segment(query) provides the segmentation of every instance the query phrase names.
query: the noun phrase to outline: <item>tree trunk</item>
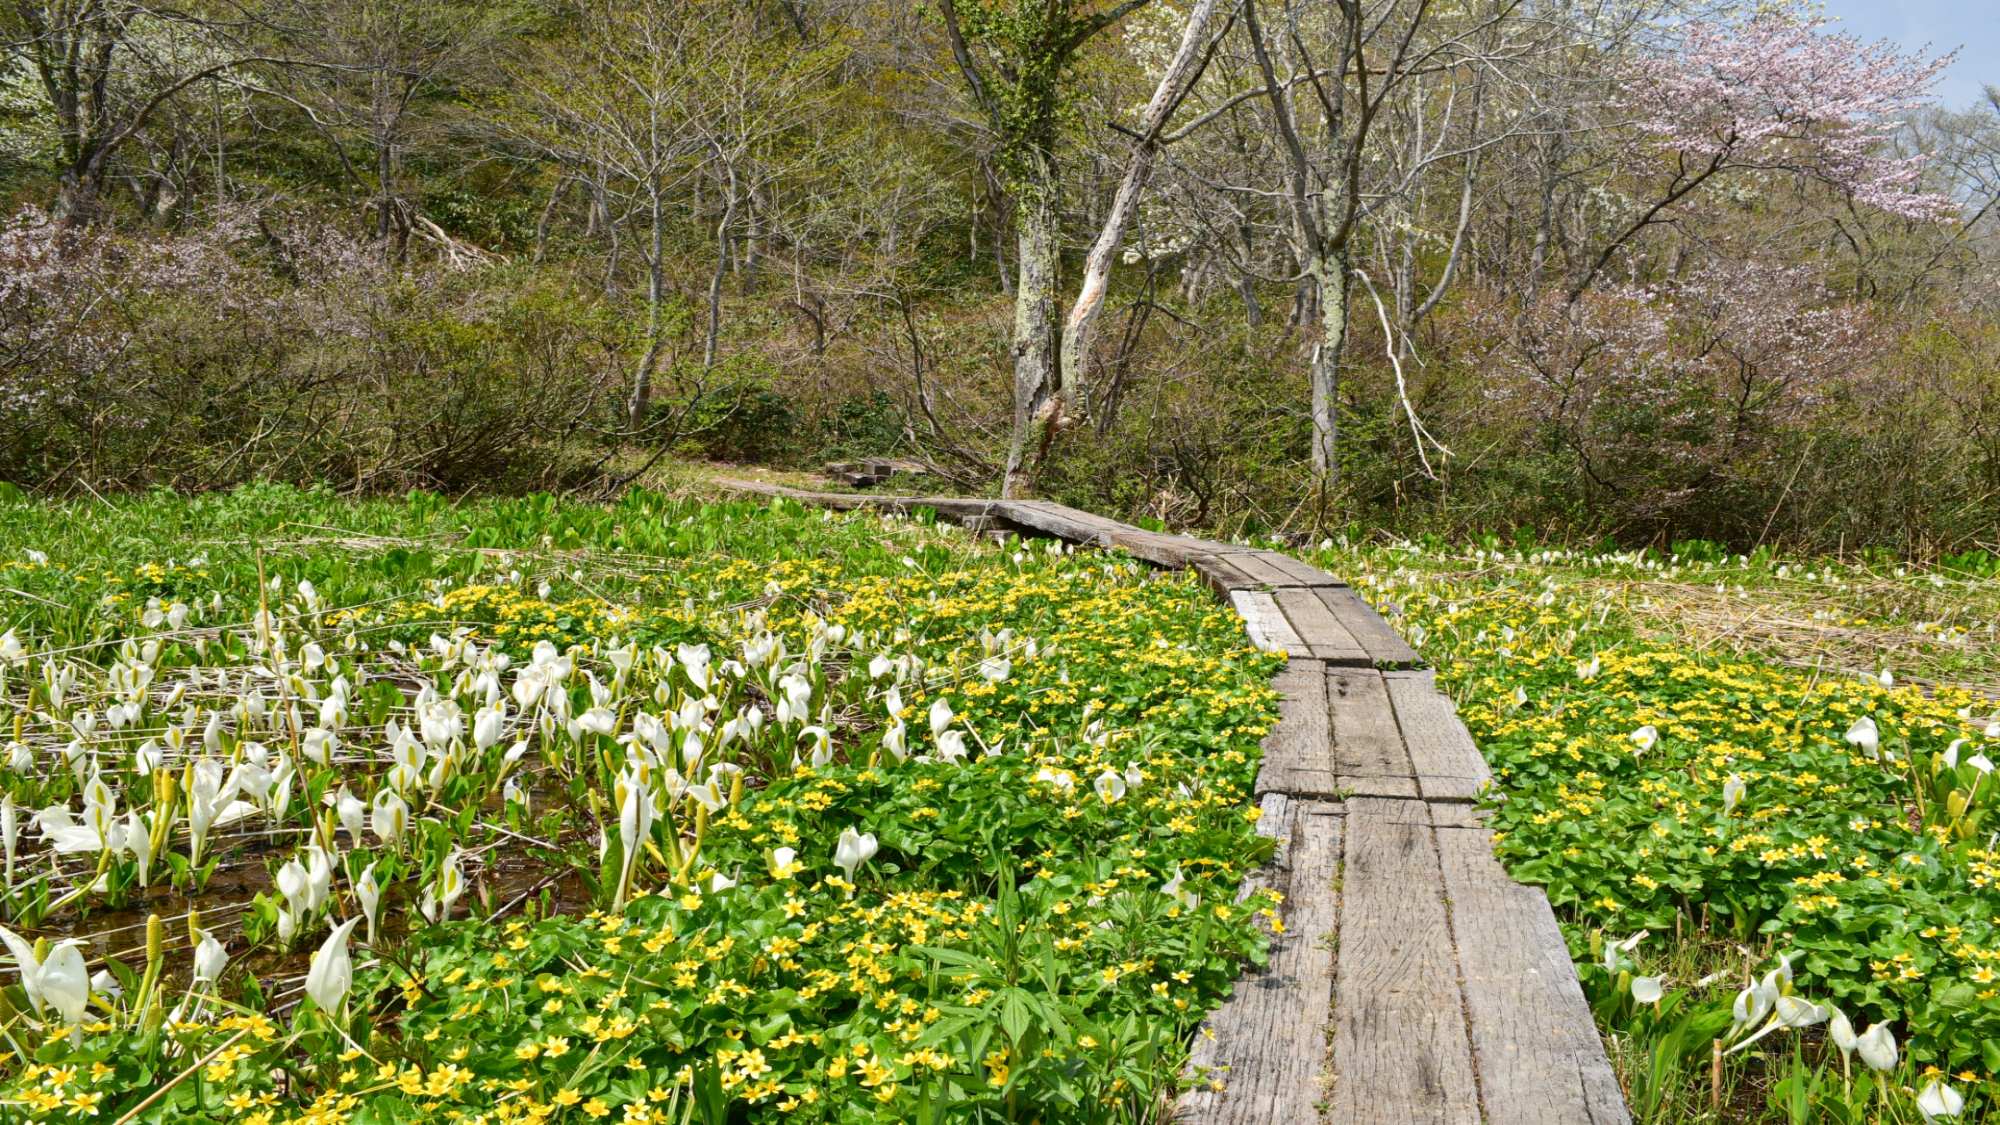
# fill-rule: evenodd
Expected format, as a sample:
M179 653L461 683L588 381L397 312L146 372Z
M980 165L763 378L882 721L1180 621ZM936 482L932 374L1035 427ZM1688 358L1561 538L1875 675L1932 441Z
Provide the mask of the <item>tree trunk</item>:
M1186 88L1204 69L1208 25L1220 0L1199 0L1187 17L1179 46L1162 75L1142 117L1140 134L1100 231L1087 256L1077 298L1063 328L1058 380L1050 390L1057 404L1052 416L1059 422L1072 405L1088 403L1087 377L1092 335L1108 289L1109 277L1126 229L1136 213L1149 179L1162 132Z
M731 259L730 239L735 220L738 191L735 167L725 158L723 165L728 178L722 214L716 227L717 258L708 293L708 315L703 364L704 371L713 368L717 359L723 282Z
M1336 411L1339 367L1348 327L1347 298L1350 270L1345 247L1319 254L1312 271L1317 291L1319 318L1319 338L1314 343L1310 368L1311 412L1313 427L1311 447L1312 470L1323 486L1330 489L1338 480Z
M1055 366L1059 360L1056 301L1059 267L1060 234L1054 170L1046 157L1036 169L1038 182L1025 186L1017 216L1017 265L1013 343L1014 369L1014 417L1002 488L1002 497L1017 498L1027 486L1026 462L1032 448L1038 449L1049 431L1051 410L1061 405L1048 395L1057 378Z
M649 200L649 238L646 347L634 376L632 391L627 406L627 429L636 432L643 426L650 401L652 374L662 347L664 288L664 230L666 219L659 183L655 181Z

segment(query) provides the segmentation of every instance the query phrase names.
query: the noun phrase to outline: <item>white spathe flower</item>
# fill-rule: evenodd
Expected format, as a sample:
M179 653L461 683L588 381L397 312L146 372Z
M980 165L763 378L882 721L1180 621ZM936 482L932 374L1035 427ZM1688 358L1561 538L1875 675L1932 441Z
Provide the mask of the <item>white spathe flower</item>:
M622 905L639 857L641 845L650 837L653 811L650 790L636 772L629 772L619 779L616 788L619 806L619 837L622 859L620 880L614 908Z
M809 755L810 764L815 768L821 768L831 763L833 759L833 752L830 733L824 726L806 726L800 731L801 740L810 742L812 748Z
M1767 1014L1776 998L1775 991L1760 983L1743 989L1737 994L1732 1011L1734 1021L1730 1034L1731 1038L1742 1029L1755 1025Z
M1993 772L1994 764L1987 756L1982 753L1966 758L1965 764L1973 768L1983 775Z
M1919 1093L1916 1100L1917 1107L1927 1122L1943 1118L1957 1118L1964 1108L1964 1096L1950 1085L1934 1080Z
M882 747L897 763L907 759L907 730L902 722L896 721L883 733Z
M1630 988L1634 1000L1640 1003L1656 1004L1662 999L1664 992L1661 977L1633 977Z
M1659 735L1655 727L1649 724L1640 727L1629 734L1630 741L1636 746L1635 755L1648 751L1656 745L1659 739Z
M1787 995L1778 997L1774 1011L1776 1020L1787 1027L1797 1029L1814 1025L1827 1018L1828 1012L1826 1008L1795 995Z
M950 724L955 715L947 699L940 697L931 706L929 710L929 720L933 737L940 736Z
M842 869L845 880L852 884L856 869L875 855L879 849L878 841L873 833L859 833L850 825L843 830L837 842L834 857L835 864Z
M963 762L967 755L964 732L956 730L948 730L937 736L938 748L938 758L951 763Z
M408 825L409 817L408 806L393 789L385 787L377 792L373 801L370 827L375 834L384 844L393 844L402 836Z
M303 912L307 908L308 892L308 874L305 867L294 857L281 867L276 878L276 885L286 901L288 908L295 913Z
M87 1009L90 994L89 973L78 943L74 940L65 940L50 951L39 967L38 982L43 1000L58 1013L64 1023L74 1026L83 1022Z
M1011 661L1003 657L989 657L982 660L979 666L979 674L985 680L996 683L1005 681L1011 675L1012 667Z
M366 829L367 806L343 787L335 798L335 809L342 828L352 837L358 839Z
M1830 1041L1845 1055L1851 1055L1857 1046L1858 1037L1851 1023L1845 1013L1828 1004L1829 1012L1827 1036Z
M1844 735L1845 741L1854 746L1864 755L1872 760L1880 760L1880 734L1876 722L1870 716L1862 716L1853 723Z
M229 960L225 947L206 929L197 930L199 938L194 955L194 981L198 984L213 984L218 981Z
M496 700L492 706L483 708L477 712L474 722L474 744L476 749L483 752L496 745L502 734L507 716L504 701Z
M372 946L375 940L375 932L379 917L381 898L381 888L374 874L374 863L369 863L355 883L355 893L360 903L367 922L367 942Z
M337 926L318 950L312 956L304 987L306 992L320 1009L331 1015L338 1013L352 985L353 974L348 944L353 929L362 920L359 916L349 919Z
M38 1015L47 1007L53 1007L66 1023L74 1025L81 1022L89 997L88 973L77 942L67 939L48 952L46 958L37 959L33 944L5 927L0 925L0 939L15 957L24 992Z
M617 713L606 707L593 707L583 713L576 721L577 726L581 731L593 734L608 736L615 732L617 725Z
M1865 1065L1878 1072L1887 1072L1896 1068L1898 1061L1898 1048L1892 1032L1886 1024L1878 1023L1871 1026L1856 1038L1856 1047Z
M1745 782L1739 775L1732 773L1725 780L1722 791L1725 814L1731 813L1737 807L1745 793L1747 786Z
M1126 796L1127 786L1125 780L1117 771L1107 769L1093 781L1093 788L1100 800L1109 806Z
M1589 661L1578 663L1575 668L1577 679L1587 681L1593 679L1598 675L1601 669L1601 662L1598 656L1594 655Z
M780 847L772 851L771 858L771 870L774 877L780 879L790 879L800 869L795 848Z

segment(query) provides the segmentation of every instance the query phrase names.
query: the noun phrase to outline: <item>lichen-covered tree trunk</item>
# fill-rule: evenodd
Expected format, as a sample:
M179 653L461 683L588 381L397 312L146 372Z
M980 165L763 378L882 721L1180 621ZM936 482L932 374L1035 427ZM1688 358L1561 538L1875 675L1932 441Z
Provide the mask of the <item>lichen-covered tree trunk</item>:
M1047 439L1059 402L1049 393L1058 382L1059 342L1057 299L1059 282L1060 220L1053 167L1044 159L1037 169L1040 182L1023 189L1017 215L1017 261L1013 342L1014 378L1014 417L1003 481L1003 497L1017 497L1028 484L1027 462Z

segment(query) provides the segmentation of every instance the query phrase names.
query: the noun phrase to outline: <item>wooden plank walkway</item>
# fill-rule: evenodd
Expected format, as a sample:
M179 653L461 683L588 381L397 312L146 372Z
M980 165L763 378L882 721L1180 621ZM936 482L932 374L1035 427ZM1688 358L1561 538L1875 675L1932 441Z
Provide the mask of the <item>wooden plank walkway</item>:
M751 482L723 482L734 489L838 507L931 508L946 518L1123 550L1158 566L1192 569L1242 616L1251 642L1292 657L1273 682L1281 694L1279 721L1267 738L1255 792L1264 812L1258 828L1278 841L1271 865L1247 880L1242 893L1269 886L1285 896L1268 966L1240 979L1232 996L1205 1023L1192 1048L1197 1087L1180 1104L1175 1120L1206 1125L1285 1123L1628 1123L1630 1118L1545 894L1505 876L1473 800L1491 776L1470 735L1414 650L1343 581L1282 553L1146 531L1052 503L814 493Z

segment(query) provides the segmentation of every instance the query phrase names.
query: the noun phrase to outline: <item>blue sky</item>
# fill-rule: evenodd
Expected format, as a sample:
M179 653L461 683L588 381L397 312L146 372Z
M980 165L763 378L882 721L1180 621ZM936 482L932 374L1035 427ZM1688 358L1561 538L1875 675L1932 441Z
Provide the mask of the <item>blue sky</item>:
M1958 49L1958 57L1934 89L1939 98L1950 107L1964 109L1980 98L1983 84L2000 85L2000 4L1993 0L1823 0L1826 14L1837 21L1836 28L1869 40L1888 39L1912 50L1929 46L1932 55Z

